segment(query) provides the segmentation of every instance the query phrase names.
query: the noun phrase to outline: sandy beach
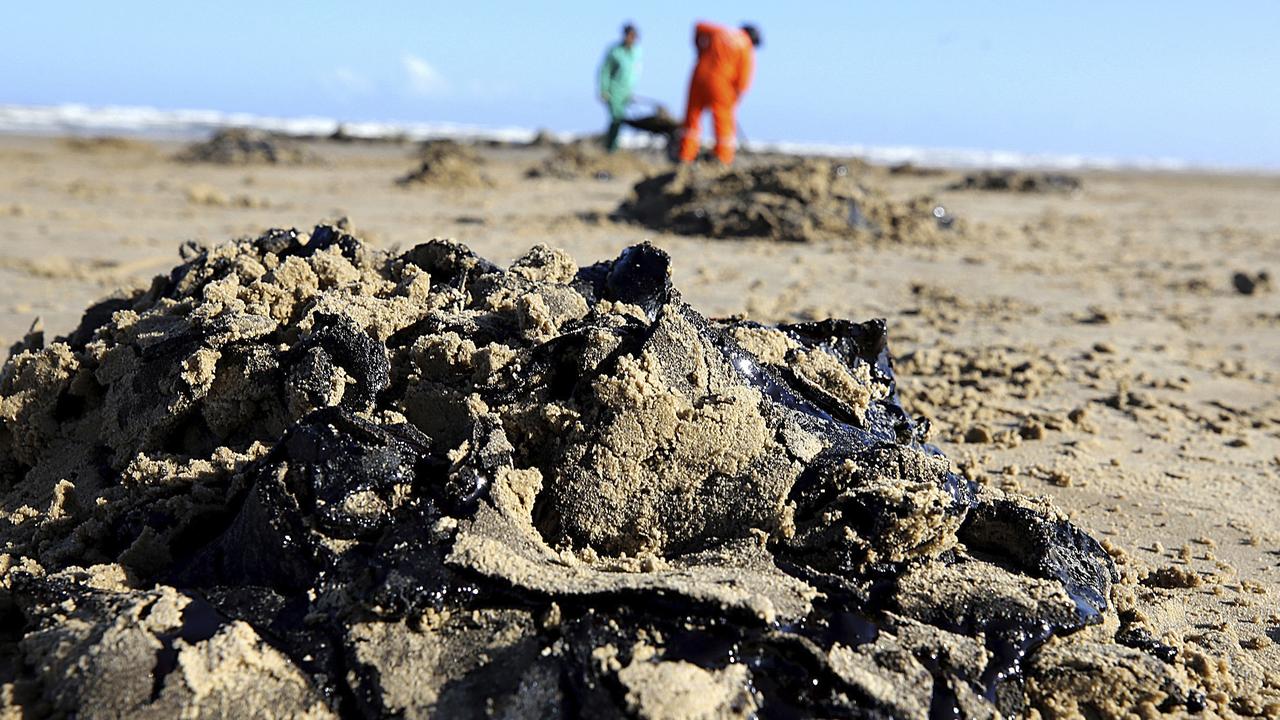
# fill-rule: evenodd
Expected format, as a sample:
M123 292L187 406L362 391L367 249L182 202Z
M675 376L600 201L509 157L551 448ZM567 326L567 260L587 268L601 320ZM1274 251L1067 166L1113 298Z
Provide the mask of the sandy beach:
M1174 665L1216 716L1280 716L1280 312L1280 175L1084 171L1074 192L1012 192L948 189L965 171L901 172L849 162L849 173L892 198L932 197L963 229L927 244L825 240L795 243L673 235L608 218L655 158L600 179L525 176L555 151L552 147L476 147L485 181L469 187L395 184L418 163L415 144L310 142L305 146L319 161L300 165L223 165L175 162L179 143L141 141L93 142L11 136L0 141L0 343L17 344L36 322L47 342L73 331L87 306L124 289L143 288L183 260L182 245L209 246L278 229L341 220L373 249L405 250L434 238L453 238L504 267L537 244L560 248L584 267L645 240L670 253L672 282L703 315L773 324L837 318L885 319L903 406L931 424L930 437L964 478L1017 495L1046 496L1107 549L1122 578L1113 588L1116 607L1178 653Z

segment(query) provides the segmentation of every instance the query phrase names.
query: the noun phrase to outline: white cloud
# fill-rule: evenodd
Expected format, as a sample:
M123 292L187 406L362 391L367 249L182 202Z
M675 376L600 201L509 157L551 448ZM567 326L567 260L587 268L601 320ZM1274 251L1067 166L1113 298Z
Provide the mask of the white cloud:
M375 89L373 82L363 75L347 67L340 67L325 75L322 79L323 84L332 96L341 101L346 101L371 94Z
M421 96L429 96L438 95L448 90L448 83L441 73L426 60L405 52L402 56L402 65L408 81L408 90L413 94Z

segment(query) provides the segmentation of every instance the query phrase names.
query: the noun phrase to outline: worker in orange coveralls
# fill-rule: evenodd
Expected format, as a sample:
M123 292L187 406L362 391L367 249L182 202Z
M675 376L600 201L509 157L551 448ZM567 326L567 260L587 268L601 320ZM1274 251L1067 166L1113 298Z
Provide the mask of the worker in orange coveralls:
M750 84L754 67L754 49L762 44L758 29L751 25L744 25L738 29L719 26L703 22L695 26L695 45L698 57L691 80L679 154L680 162L689 163L696 159L700 146L700 123L703 112L709 108L713 118L716 141L715 154L723 164L731 164L734 158L735 126L734 108Z

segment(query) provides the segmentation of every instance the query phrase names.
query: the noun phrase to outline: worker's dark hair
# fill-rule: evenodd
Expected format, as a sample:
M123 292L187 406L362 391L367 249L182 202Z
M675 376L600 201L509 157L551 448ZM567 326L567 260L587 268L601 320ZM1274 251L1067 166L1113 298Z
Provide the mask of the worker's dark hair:
M636 27L633 23L629 22L623 25L622 29L622 33L625 37L625 35L635 33L638 37L638 31Z
M753 46L758 47L762 46L762 37L758 29L755 25L749 23L741 25L741 30L745 32L752 42Z

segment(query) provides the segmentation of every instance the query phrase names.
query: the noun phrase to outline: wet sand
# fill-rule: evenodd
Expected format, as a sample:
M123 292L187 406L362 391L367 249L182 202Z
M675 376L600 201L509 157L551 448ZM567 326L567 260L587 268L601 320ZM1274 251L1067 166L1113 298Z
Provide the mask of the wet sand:
M170 160L178 145L71 146L57 139L2 138L0 142L0 341L16 342L38 316L49 337L71 331L86 305L122 286L143 285L178 262L182 242L214 243L276 227L310 228L318 219L348 217L363 239L381 248L407 248L433 237L453 237L503 265L540 243L563 248L581 263L616 256L622 248L647 238L672 254L674 280L691 303L710 316L742 315L767 323L837 317L886 317L905 405L933 422L933 439L968 477L1000 488L1050 497L1086 530L1107 543L1156 637L1178 649L1219 713L1280 714L1280 613L1280 489L1280 290L1243 295L1232 284L1233 272L1280 274L1280 215L1273 203L1280 177L1100 172L1082 173L1083 190L1069 195L944 191L961 173L922 177L868 171L866 181L903 198L929 192L967 227L953 243L929 247L723 240L670 236L605 219L639 175L602 180L525 179L524 173L547 156L547 149L481 149L492 188L397 187L393 181L417 165L410 146L316 144L326 164L291 167L183 165Z

